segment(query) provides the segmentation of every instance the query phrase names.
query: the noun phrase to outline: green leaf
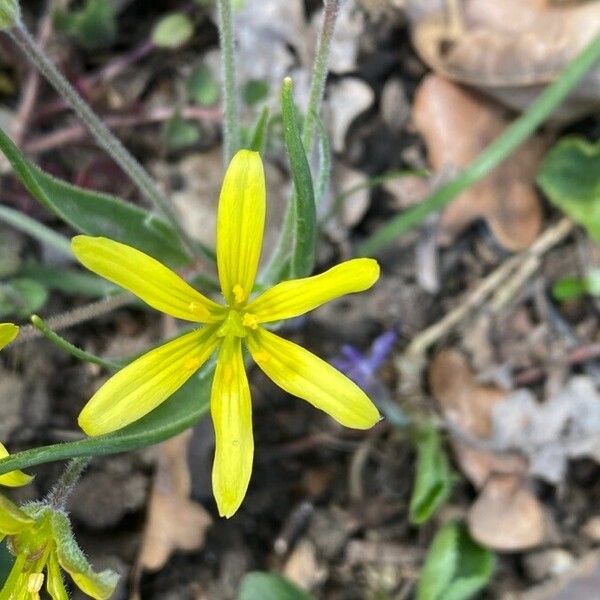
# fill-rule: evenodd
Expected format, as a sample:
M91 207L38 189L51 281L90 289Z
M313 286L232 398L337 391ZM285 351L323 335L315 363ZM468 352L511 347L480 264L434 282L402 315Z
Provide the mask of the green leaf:
M0 30L9 29L11 28L20 20L21 16L20 6L18 0L0 0Z
M204 65L199 65L193 71L188 78L186 83L186 87L189 98L198 104L205 106L211 106L217 103L220 93L220 88L219 83L208 66Z
M214 363L206 366L195 375L178 391L171 398L140 420L114 433L73 442L69 442L40 447L13 454L6 458L0 460L0 475L23 467L17 465L32 466L82 456L90 456L114 454L153 445L172 437L194 425L208 413L210 393L214 371Z
M425 523L446 500L451 492L453 481L453 477L446 454L442 446L439 434L433 426L429 425L417 433L417 453L418 451L415 482L409 509L409 519L412 524L417 525Z
M280 575L275 573L260 572L256 571L247 574L242 580L237 598L237 600L314 600L311 595L300 589Z
M241 94L244 102L249 106L253 106L267 98L270 89L267 81L263 80L250 80L243 86Z
M194 32L194 26L190 18L185 13L175 12L167 15L160 19L154 28L152 34L152 40L155 45L164 48L176 49L184 45L192 36Z
M550 201L575 221L584 227L595 241L600 242L600 141L594 144L588 142L580 137L567 137L558 142L546 155L537 178L538 183Z
M40 264L29 264L20 269L19 276L34 280L43 285L46 289L60 292L70 295L79 295L93 297L102 297L111 295L120 290L120 288L101 278L91 274L66 268L48 266Z
M165 124L165 136L167 145L173 149L180 149L195 144L200 138L200 130L196 124L183 118L177 111L170 120Z
M79 232L96 236L104 236L133 246L173 266L181 266L189 262L186 251L172 228L159 218L131 204L109 195L79 188L50 176L27 160L2 129L0 129L0 149L7 157L21 181L35 199Z
M57 28L67 31L77 42L81 46L89 51L110 46L116 38L117 30L116 12L112 2L108 0L87 0L81 9L67 12L60 10L56 11L54 18Z
M422 571L417 590L416 600L466 600L472 597L487 584L492 574L494 566L494 558L492 553L472 540L465 525L455 522L450 522L440 529L436 535L429 550L424 567Z
M48 296L46 288L39 283L30 279L14 279L0 284L0 318L11 316L16 316L20 318L25 318L45 304Z
M261 153L263 152L265 145L267 136L269 121L269 111L268 107L264 107L256 123L250 139L249 148L254 151Z
M315 199L311 172L302 141L296 110L293 99L292 82L290 78L285 78L282 90L282 116L284 127L284 137L294 185L295 228L294 243L291 259L291 278L303 277L309 275L314 268L317 233Z
M593 269L587 273L584 277L566 277L556 281L552 288L552 293L555 299L559 301L569 300L578 298L586 294L596 297L600 296L600 269Z

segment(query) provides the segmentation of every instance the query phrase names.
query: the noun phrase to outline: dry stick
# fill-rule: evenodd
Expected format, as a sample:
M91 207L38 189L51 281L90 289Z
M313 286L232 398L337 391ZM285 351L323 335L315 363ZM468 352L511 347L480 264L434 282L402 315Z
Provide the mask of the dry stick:
M78 142L89 138L90 134L87 128L80 124L75 124L53 132L27 141L24 145L25 151L31 153L46 152L67 144ZM104 124L110 129L133 127L148 124L164 122L173 117L174 111L171 107L159 107L144 114L132 115L115 115L103 117ZM221 122L221 108L208 108L193 106L186 106L180 110L180 114L184 119L197 120L206 120L214 122Z
M574 228L574 223L565 217L557 223L546 230L532 245L529 249L509 259L484 279L477 288L470 293L463 303L440 320L417 335L409 345L404 355L421 356L436 342L448 333L491 295L495 293L493 308L497 309L504 305L510 299L529 276L536 270L540 263L539 258L546 252L565 238Z
M134 296L127 292L123 292L104 300L93 302L59 315L45 319L46 325L55 332L90 320L109 313L115 310L126 306L135 300ZM20 334L10 346L15 346L21 344L42 336L41 332L31 325L28 325L21 328Z
M12 130L13 140L17 146L21 145L28 125L31 118L32 118L38 95L41 78L39 71L31 66L30 71L23 89L22 95L17 113L14 120ZM37 38L38 43L41 48L45 47L50 37L52 30L52 21L49 11L41 21Z

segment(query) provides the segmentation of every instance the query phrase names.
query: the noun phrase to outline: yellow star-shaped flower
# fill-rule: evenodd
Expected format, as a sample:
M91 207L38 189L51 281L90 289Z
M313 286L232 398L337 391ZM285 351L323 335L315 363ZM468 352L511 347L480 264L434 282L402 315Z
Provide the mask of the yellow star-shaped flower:
M73 239L72 248L79 261L92 271L128 290L154 308L177 318L206 325L145 354L112 377L91 399L80 414L79 424L86 433L93 436L115 431L142 417L167 399L217 351L217 363L211 394L211 412L215 431L216 445L213 473L213 490L220 514L229 518L235 513L244 498L251 475L254 449L250 392L242 354L243 343L259 367L284 390L309 402L346 426L361 429L371 428L380 418L379 411L359 387L327 363L301 347L267 330L263 325L299 316L337 297L369 289L379 277L379 266L375 260L367 258L349 260L317 276L282 282L251 299L260 257L265 221L265 181L263 165L259 153L243 150L235 155L225 175L219 202L217 224L217 264L220 283L226 306L220 305L201 294L168 268L140 251L108 239L78 236Z

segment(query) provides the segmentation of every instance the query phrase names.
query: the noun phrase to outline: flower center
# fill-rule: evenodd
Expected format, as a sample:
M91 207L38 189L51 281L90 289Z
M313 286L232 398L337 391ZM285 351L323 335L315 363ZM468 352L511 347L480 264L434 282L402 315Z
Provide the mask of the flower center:
M258 326L258 319L253 314L233 309L230 309L228 312L216 334L219 337L232 336L242 338L246 337L249 329L255 330Z

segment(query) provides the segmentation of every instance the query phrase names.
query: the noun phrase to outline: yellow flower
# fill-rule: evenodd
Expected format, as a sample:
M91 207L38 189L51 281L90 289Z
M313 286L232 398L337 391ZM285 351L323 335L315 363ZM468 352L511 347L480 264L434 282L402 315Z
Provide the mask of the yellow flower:
M5 498L0 496L0 541L6 537L8 550L14 555L15 560L8 577L0 591L0 600L39 600L41 590L44 584L49 595L53 600L68 600L68 596L61 573L61 568L68 572L76 585L87 595L98 600L106 600L112 595L118 579L117 575L110 571L95 573L75 541L69 520L62 510L55 509L41 502L32 503L20 508Z
M231 517L239 507L245 495L251 474L254 450L250 392L243 359L242 344L246 347L257 364L273 381L287 392L309 402L346 426L361 429L371 428L380 418L379 412L360 388L330 365L301 347L267 330L262 325L299 316L337 297L370 288L380 276L376 260L365 258L349 260L317 276L282 282L251 299L261 251L265 218L265 183L263 166L259 153L243 150L235 155L226 173L220 196L217 223L217 265L225 306L213 302L156 260L135 249L108 239L76 236L71 246L78 260L89 269L133 293L152 307L177 318L206 325L145 354L115 375L92 397L79 416L79 424L88 435L100 435L123 427L147 414L171 395L217 351L217 363L211 394L211 412L215 431L216 445L213 469L213 490L221 516Z

